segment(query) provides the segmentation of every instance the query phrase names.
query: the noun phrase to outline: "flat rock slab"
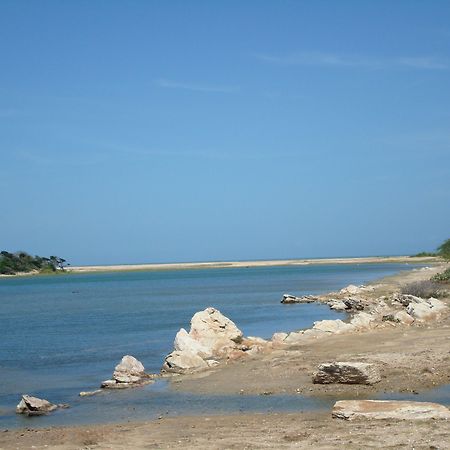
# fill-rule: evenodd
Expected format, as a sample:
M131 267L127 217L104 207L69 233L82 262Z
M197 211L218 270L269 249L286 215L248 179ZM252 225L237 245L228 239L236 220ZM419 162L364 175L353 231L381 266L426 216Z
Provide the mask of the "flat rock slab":
M444 406L439 404L427 402L401 401L363 400L346 400L336 402L332 411L332 417L347 420L351 420L360 418L371 419L386 419L409 420L440 419L450 420L450 410Z
M325 363L318 366L318 371L313 376L313 382L317 384L330 384L334 383L349 384L360 384L371 385L376 383L381 380L380 374L378 368L372 364L357 362L333 362L329 363Z

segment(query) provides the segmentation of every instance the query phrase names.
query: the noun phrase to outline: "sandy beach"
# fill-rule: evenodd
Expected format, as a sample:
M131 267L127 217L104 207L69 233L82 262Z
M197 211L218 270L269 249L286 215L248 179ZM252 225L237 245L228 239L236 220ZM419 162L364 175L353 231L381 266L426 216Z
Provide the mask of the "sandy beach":
M65 271L76 273L107 272L128 271L178 270L195 269L229 268L290 266L307 265L336 264L357 264L380 263L429 263L434 262L439 258L433 257L390 256L386 257L363 257L341 258L300 259L278 260L231 261L201 262L169 263L136 264L122 265L104 265L82 266L68 266Z
M387 322L385 326L355 334L346 334L288 346L248 359L232 360L216 369L196 374L172 377L171 389L181 392L228 394L284 394L322 397L371 399L377 396L402 393L419 396L431 389L450 384L450 314L448 310L435 321L417 323L412 326L396 326ZM365 420L345 421L331 418L331 411L302 413L243 414L170 417L161 416L158 420L148 422L39 429L11 430L0 433L0 448L53 448L57 449L104 448L124 449L131 448L197 448L201 449L256 448L392 448L440 449L449 448L450 428L448 421L424 420ZM381 369L382 381L374 385L313 384L311 375L319 363L332 360L355 360L378 364ZM374 282L370 297L375 302L379 296L394 292L407 283L428 279L446 266L441 264L426 270L412 270ZM440 300L450 305L449 297Z

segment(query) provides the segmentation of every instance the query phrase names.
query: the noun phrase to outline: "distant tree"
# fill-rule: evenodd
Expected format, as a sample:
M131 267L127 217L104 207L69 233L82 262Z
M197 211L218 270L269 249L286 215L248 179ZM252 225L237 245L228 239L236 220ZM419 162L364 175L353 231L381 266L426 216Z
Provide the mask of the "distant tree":
M437 248L438 252L438 255L443 257L447 259L450 259L450 239L448 239Z

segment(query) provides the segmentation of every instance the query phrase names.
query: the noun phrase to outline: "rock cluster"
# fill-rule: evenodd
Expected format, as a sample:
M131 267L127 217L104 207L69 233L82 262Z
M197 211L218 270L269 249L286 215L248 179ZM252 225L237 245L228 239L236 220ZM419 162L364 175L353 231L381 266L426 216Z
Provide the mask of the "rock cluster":
M102 382L101 387L104 388L126 388L153 382L150 375L145 373L145 369L142 363L134 357L126 354L115 368L112 379ZM83 393L83 396L94 393Z
M350 420L359 418L372 419L391 419L412 420L435 419L443 419L450 420L450 410L444 406L434 403L424 402L402 401L363 400L362 400L346 400L336 402L332 411L332 417L341 419Z
M232 321L220 313L217 309L211 307L196 313L191 320L191 327L189 333L183 328L179 330L174 341L174 350L166 357L161 372L178 373L194 372L215 366L222 360L239 358L244 355L251 355L261 351L270 343L260 338L243 338L243 334Z
M316 296L311 295L307 295L299 297L289 294L284 294L281 300L281 303L285 304L300 303L310 303L314 302L318 300L318 297Z
M360 384L371 385L376 383L381 380L380 374L378 368L372 364L357 362L332 362L319 365L318 371L313 374L313 383L324 384L340 383L343 384Z
M25 414L30 416L37 415L43 415L53 411L59 408L66 408L70 407L66 404L53 404L46 400L24 394L16 408L16 414Z

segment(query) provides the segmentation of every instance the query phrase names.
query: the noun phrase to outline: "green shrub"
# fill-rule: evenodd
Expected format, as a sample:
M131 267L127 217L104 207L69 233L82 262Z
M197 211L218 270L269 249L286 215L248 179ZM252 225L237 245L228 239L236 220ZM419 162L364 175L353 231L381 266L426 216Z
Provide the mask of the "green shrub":
M433 276L431 280L437 282L450 282L450 268L448 268L443 272L439 273Z

